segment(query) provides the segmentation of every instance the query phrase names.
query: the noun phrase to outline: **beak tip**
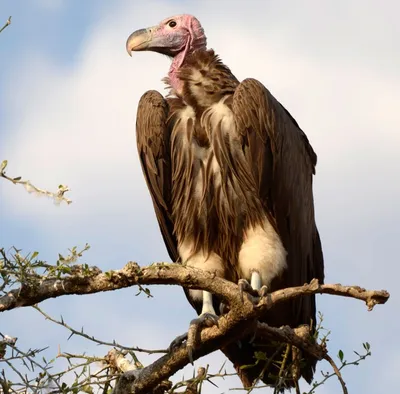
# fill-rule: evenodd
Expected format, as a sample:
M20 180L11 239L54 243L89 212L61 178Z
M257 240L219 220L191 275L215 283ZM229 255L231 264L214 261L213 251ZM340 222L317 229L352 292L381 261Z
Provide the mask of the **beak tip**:
M128 39L125 46L126 50L126 51L131 58L132 56L132 51L131 46L129 42L129 41Z
M142 51L147 50L152 39L152 28L149 28L145 29L140 29L132 33L128 38L126 42L126 49L130 57L131 55L132 58L132 51Z

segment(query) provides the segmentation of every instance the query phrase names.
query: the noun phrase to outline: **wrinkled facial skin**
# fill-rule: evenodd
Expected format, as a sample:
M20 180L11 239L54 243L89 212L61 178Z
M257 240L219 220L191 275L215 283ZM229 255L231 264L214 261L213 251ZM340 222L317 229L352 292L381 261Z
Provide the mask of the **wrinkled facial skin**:
M190 34L185 25L185 17L175 17L173 18L169 18L163 21L158 25L144 29L140 29L131 34L128 39L126 44L126 48L129 54L133 51L153 51L172 57L183 51L190 41Z

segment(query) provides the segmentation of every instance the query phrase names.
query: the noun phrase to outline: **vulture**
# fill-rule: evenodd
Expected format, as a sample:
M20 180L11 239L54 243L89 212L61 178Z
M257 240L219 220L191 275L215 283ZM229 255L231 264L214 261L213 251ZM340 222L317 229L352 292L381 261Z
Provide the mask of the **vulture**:
M199 21L193 16L185 14L167 18L156 26L134 31L127 40L126 48L130 56L133 51L155 51L173 59L168 74L164 80L170 93L165 98L157 91L151 90L144 93L139 102L136 121L137 147L143 172L166 247L172 261L212 272L224 279L249 286L261 296L278 289L302 285L316 277L323 284L324 267L321 243L315 221L312 184L317 157L306 136L295 120L262 83L250 78L240 82L212 49L207 49L205 33ZM225 346L221 349L232 362L244 386L249 387L258 379L283 391L298 384L293 371L283 376L279 366L283 359L293 359L295 350L286 351L270 340L255 338L253 335ZM316 304L314 295L291 300L277 305L259 320L275 327L308 325L315 331ZM188 300L202 319L219 316L223 311L220 301L207 291L184 289ZM311 383L317 360L304 353L298 368L298 376ZM257 360L256 354L265 354L267 361Z

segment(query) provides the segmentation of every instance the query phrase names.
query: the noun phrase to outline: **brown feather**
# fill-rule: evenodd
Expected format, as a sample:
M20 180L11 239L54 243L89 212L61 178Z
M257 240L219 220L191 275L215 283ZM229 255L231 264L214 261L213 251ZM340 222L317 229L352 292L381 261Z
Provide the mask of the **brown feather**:
M242 144L248 163L252 164L252 171L258 182L258 189L265 208L275 220L279 235L288 254L287 259L288 268L282 277L272 282L271 290L292 286L298 286L317 278L322 284L324 277L324 265L321 244L314 217L312 186L312 175L315 171L316 156L305 135L291 116L261 83L253 79L246 79L239 86L234 94L232 109L235 115L236 124L243 137ZM315 296L309 296L287 302L274 308L261 320L275 326L287 325L294 327L304 324L315 326ZM240 370L240 365L252 364L254 351L265 351L271 355L275 347L259 347L244 343L239 349L236 344L226 347L225 352L234 363L244 384L251 384L258 376L263 366L256 368ZM301 374L309 383L312 379L316 360L303 355L307 361L301 370ZM275 382L265 377L264 382L269 383ZM288 381L288 386L293 385Z
M292 117L261 83L253 79L248 79L240 83L212 50L195 52L186 59L179 72L179 77L183 83L182 96L164 98L156 91L147 92L140 101L137 118L137 142L143 170L152 198L157 217L169 254L174 261L178 259L178 246L185 240L190 239L194 246L193 254L201 250L207 255L214 253L221 257L225 265L224 278L237 282L240 276L237 268L239 251L244 239L245 230L262 222L266 217L279 236L287 253L287 269L270 283L271 290L303 284L317 277L322 283L324 267L320 238L315 224L312 188L312 176L315 172L316 156L306 136ZM275 344L251 342L245 337L240 344L230 344L222 350L233 363L244 385L249 387L260 373L264 365L242 370L240 366L254 363L254 351L261 351L271 355L277 349ZM309 296L277 306L260 320L275 326L288 325L296 327L302 324L315 324L315 296ZM232 113L236 130L233 134L221 120L214 125L212 106L222 101ZM300 374L309 382L312 378L316 360L307 358ZM277 381L267 373L278 373L273 365L262 378L265 383L273 384ZM192 299L189 292L185 291L190 303L200 312L202 305ZM293 386L293 382L289 380L287 386ZM215 171L214 164L218 165L219 171ZM203 152L204 158L197 156ZM219 300L214 300L216 308Z

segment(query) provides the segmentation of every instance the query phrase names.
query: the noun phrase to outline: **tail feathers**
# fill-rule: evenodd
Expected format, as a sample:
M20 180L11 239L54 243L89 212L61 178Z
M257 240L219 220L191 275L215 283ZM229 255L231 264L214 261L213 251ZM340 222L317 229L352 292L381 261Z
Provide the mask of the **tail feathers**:
M249 388L260 381L267 385L277 388L281 393L286 389L293 388L300 377L303 377L309 384L312 381L317 360L308 355L304 355L299 349L280 343L274 343L269 340L261 343L257 341L257 338L250 344L251 338L243 338L241 341L230 344L222 349L227 358L232 362L237 373L242 382L244 388Z

